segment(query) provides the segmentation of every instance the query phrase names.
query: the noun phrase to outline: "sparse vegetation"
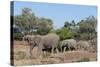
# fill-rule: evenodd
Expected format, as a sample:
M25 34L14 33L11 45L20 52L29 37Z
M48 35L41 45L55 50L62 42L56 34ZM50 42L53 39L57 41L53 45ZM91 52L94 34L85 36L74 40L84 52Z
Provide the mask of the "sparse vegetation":
M50 55L50 53L46 52L47 53L43 53L42 57L44 58L48 58Z
M20 52L17 52L15 58L16 60L20 60L25 59L26 53L22 51L18 51Z
M90 61L90 59L86 57L82 58L78 61L76 62L86 62Z
M15 37L12 37L16 40L20 40L21 42L23 35L20 33L14 33L13 36Z

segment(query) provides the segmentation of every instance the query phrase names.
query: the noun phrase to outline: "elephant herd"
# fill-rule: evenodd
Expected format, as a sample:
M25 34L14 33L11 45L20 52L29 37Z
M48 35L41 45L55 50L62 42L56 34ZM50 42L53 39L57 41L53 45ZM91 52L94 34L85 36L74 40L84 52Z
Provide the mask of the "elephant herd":
M84 40L77 41L74 39L68 39L61 41L60 40L59 36L58 35L54 33L49 33L51 34L43 35L27 35L23 37L25 41L27 41L30 47L30 56L32 56L32 52L33 48L37 46L40 52L46 51L50 51L52 53L56 52L54 51L57 50L63 52L67 50L89 50L90 45L91 46L89 42L87 41L82 41Z

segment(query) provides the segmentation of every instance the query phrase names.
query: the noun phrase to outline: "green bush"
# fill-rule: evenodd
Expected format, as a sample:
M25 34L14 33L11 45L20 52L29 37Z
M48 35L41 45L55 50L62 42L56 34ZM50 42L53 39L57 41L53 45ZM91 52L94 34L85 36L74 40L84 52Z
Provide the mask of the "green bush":
M15 58L16 60L20 60L24 59L26 55L25 52L21 51L20 51L16 53L16 57Z
M83 40L89 40L89 34L87 33L83 33L81 34L80 35L80 39Z
M49 33L51 29L47 28L41 28L37 30L37 34L44 35L48 34Z
M69 39L73 37L73 34L72 33L68 28L64 27L62 28L57 30L56 33L60 36L60 40Z
M23 35L20 33L13 33L13 39L16 40L22 40Z

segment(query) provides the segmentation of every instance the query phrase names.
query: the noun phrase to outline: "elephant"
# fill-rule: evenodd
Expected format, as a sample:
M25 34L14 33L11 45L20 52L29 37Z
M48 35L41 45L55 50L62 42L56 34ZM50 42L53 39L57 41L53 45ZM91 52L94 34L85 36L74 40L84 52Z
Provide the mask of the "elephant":
M65 53L66 47L68 51L69 50L76 49L76 40L74 39L67 39L60 42L61 51L63 52L64 51Z
M43 36L40 37L41 40L39 44L38 45L40 49L51 49L51 52L54 53L54 50L57 49L59 41L59 39L60 39L58 35L54 33L50 33L50 34Z
M80 41L77 42L77 49L84 50L89 50L90 46L89 42L80 40Z
M91 49L91 52L97 52L97 38L95 38L93 39L88 41L90 45Z
M41 38L37 38L41 36L37 35L25 35L23 38L24 45L25 45L25 41L27 41L30 48L29 47L30 51L29 49L30 55L31 56L32 56L32 52L33 48L37 45L35 44L38 44L40 40L39 39ZM37 39L37 40L36 41L36 39Z
M59 36L57 34L53 33L50 33L46 35L37 35L31 36L33 35L25 37L30 46L30 54L32 57L32 51L35 46L37 46L41 54L41 50L42 51L46 50L51 49L51 52L54 53L54 50L58 48L57 47L59 42Z

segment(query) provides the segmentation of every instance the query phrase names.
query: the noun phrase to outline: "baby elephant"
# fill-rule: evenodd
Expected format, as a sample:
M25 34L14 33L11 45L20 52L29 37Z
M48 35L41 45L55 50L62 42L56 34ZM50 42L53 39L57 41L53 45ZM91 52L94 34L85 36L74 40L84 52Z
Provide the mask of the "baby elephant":
M77 49L84 50L89 50L90 45L89 44L87 41L83 41L79 40L81 41L77 42Z
M60 42L61 51L63 52L64 50L64 53L67 48L67 50L71 50L76 49L76 40L72 39L67 39Z

